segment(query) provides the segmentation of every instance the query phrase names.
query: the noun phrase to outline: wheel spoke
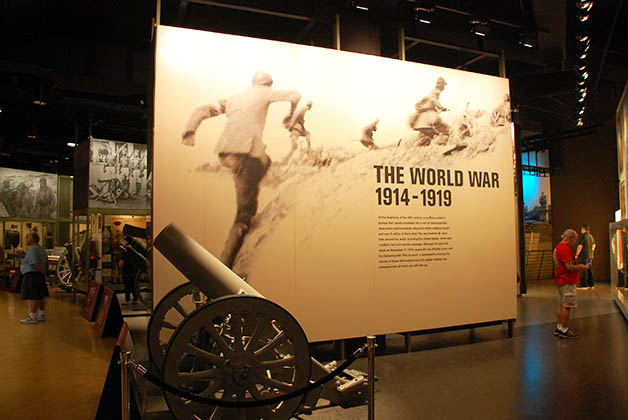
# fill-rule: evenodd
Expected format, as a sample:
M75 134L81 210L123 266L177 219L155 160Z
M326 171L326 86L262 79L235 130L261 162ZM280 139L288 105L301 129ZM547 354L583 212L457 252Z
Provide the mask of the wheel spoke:
M282 382L266 376L262 375L258 375L257 380L260 384L268 386L274 389L277 389L284 392L289 392L293 390L293 385L288 383Z
M254 399L259 400L263 399L263 397L260 392L255 385L255 384L251 385L246 387L248 388L246 388Z
M205 380L216 379L218 375L217 369L215 367L214 369L210 369L192 372L178 372L178 376L181 378L191 380Z
M234 343L234 350L236 353L244 350L242 339L242 314L233 314L231 318L231 330L233 335Z
M245 347L245 351L250 353L256 350L255 349L256 343L259 339L263 330L263 325L264 320L262 316L258 315L256 325L252 334L250 338Z
M225 355L230 356L233 354L233 351L216 329L214 325L208 325L206 328L207 331L214 340L221 350Z
M172 307L184 318L185 318L189 315L188 314L185 310L180 304L181 303L177 303Z
M293 356L287 356L282 358L273 360L265 360L258 362L263 368L270 369L280 367L295 367L296 358Z
M224 412L225 411L223 407L216 407L216 408L209 419L210 420L220 420L222 419L222 415Z
M193 355L205 359L218 366L222 365L224 361L222 357L213 353L207 351L199 348L191 343L187 343L187 351Z
M164 320L161 325L163 328L175 330L178 327L173 324L169 322Z
M282 331L262 348L254 352L255 357L259 358L268 352L275 349L282 344L288 338L284 331Z
M200 397L207 398L215 398L215 393L222 389L222 383L216 380L213 380L207 388L198 394Z

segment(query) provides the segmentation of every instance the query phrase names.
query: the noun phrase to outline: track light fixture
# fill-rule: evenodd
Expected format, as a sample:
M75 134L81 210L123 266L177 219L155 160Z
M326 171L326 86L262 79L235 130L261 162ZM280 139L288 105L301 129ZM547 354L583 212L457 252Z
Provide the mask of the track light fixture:
M429 11L416 7L414 10L414 20L417 22L425 24L431 24L432 22L433 11Z
M535 36L531 34L521 33L519 39L519 44L527 48L534 48L537 44L537 40Z
M349 0L349 5L353 8L359 10L368 11L369 9L368 2L365 0Z
M485 37L490 31L490 25L489 27L488 21L479 19L478 18L474 18L470 21L471 25L471 30L474 34L478 36Z
M593 6L593 1L591 0L578 0L576 4L579 9L586 12L590 11Z
M583 120L584 119L580 118L577 120L577 124L575 124L579 127L583 126Z

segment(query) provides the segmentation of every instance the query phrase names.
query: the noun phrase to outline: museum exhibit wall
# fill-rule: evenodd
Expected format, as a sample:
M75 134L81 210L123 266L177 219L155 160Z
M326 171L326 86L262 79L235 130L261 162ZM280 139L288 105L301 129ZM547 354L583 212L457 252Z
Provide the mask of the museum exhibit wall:
M594 274L599 281L609 281L609 223L615 220L615 211L620 208L618 189L618 172L616 138L615 108L619 100L621 91L600 84L600 88L587 107L589 114L599 125L592 134L552 142L550 150L550 161L555 172L551 178L553 234L554 245L560 241L560 235L567 228L574 228L579 232L581 224L588 223L597 245L593 266Z
M232 267L265 297L277 302L293 314L313 341L433 328L516 318L516 235L512 128L508 116L494 117L509 107L507 79L347 52L206 32L160 26L157 35L155 101L153 237L172 221L219 258L236 215L236 197L232 172L220 164L215 147L224 134L232 143L262 120L264 149L272 161L260 185L258 209ZM305 114L304 129L311 133L311 148L308 152L305 137L298 137L298 148L290 155L291 141L285 118L291 109L288 102L271 103L267 111L257 103L251 85L253 75L261 69L274 79L273 89L285 97L301 94L297 112L311 100L311 108ZM153 250L154 302L185 279L158 251ZM441 77L447 83L439 98L443 112L431 112L432 123L449 128L449 137L420 129L417 114ZM205 105L210 118L203 121L196 132L194 146L182 145L182 135L194 111ZM242 110L255 108L259 114L251 115Z

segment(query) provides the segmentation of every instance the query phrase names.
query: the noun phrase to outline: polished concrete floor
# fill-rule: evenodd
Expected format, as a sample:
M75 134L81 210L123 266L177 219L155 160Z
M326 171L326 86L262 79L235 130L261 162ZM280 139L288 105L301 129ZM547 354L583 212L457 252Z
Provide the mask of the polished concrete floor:
M71 302L70 294L51 289L52 298L47 299L46 322L32 325L22 325L19 321L28 315L28 304L17 294L0 290L0 420L31 420L94 419L115 341L115 337L101 338L92 325L80 316L80 308Z
M529 284L529 292L519 299L519 314L512 338L508 338L505 324L488 327L415 336L412 340L412 353L405 353L403 337L395 335L388 336L386 349L376 358L376 385L375 418L384 420L445 419L628 419L628 324L612 302L608 284L598 284L594 290L579 290L579 307L574 311L570 326L582 336L576 340L559 340L551 334L555 325L556 291L551 281ZM93 419L114 340L101 338L94 334L94 327L81 318L78 305L72 305L67 296L60 294L50 300L46 325L19 325L19 319L25 314L26 306L15 294L0 291L0 324L4 339L0 341L0 419ZM310 415L300 415L301 420L338 419L367 419L367 406L349 408L333 407L317 409ZM146 359L146 350L143 342L146 317L127 318L132 328L139 358ZM168 419L157 392L151 392L150 419ZM322 360L333 353L332 346L319 345L312 348ZM352 367L366 371L366 359L359 359Z

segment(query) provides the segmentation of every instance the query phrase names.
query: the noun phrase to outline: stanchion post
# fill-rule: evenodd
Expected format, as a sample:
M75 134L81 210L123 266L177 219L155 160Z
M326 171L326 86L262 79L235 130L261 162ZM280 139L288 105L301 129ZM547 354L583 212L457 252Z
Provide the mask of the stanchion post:
M130 420L130 389L128 379L128 368L129 362L130 352L122 352L121 350L120 355L121 381L121 409L122 411L121 420Z
M374 410L375 382L375 359L376 336L367 336L368 360L368 391L369 395L368 400L368 420L374 420Z

